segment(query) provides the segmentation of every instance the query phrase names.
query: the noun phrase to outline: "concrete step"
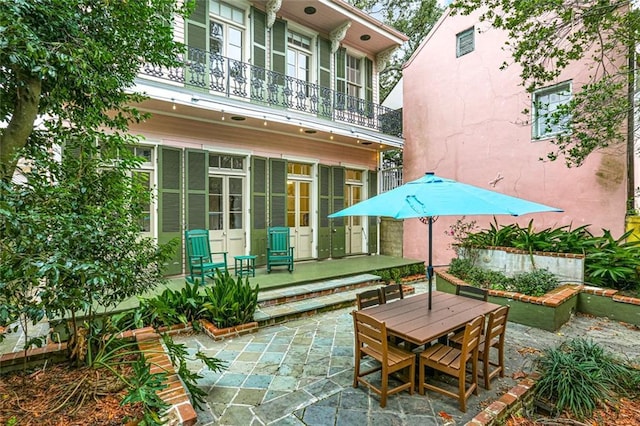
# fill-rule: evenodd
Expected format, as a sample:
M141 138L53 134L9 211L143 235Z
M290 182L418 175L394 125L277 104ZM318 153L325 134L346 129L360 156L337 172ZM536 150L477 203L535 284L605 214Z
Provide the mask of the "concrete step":
M380 277L372 274L360 274L354 276L338 278L329 280L298 285L259 292L258 297L259 308L264 308L276 305L286 304L307 299L315 298L358 289L374 285L380 285Z
M327 311L352 306L355 308L356 294L362 291L362 288L353 289L315 297L311 297L296 301L266 306L259 306L254 315L254 320L258 322L260 327L284 322L306 316L310 316ZM371 288L381 287L382 283L377 285L370 285Z
M281 291L287 290L291 293L286 295L278 293L263 296L254 315L254 319L261 327L280 323L299 318L314 315L319 313L351 306L355 308L357 294L363 291L363 288L378 288L384 285L375 275L365 274L362 275L309 284L306 289L297 288L281 289ZM405 296L414 293L414 288L410 285L404 289ZM273 301L280 301L284 298L290 301L278 303Z

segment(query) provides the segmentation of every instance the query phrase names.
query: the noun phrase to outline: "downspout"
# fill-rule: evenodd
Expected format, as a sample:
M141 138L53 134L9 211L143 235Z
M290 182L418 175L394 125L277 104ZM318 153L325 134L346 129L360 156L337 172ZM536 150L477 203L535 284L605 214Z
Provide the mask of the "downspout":
M631 39L628 48L628 75L627 98L629 107L629 111L627 115L627 199L626 212L630 212L636 210L635 177L635 113L635 91L636 51L635 40Z

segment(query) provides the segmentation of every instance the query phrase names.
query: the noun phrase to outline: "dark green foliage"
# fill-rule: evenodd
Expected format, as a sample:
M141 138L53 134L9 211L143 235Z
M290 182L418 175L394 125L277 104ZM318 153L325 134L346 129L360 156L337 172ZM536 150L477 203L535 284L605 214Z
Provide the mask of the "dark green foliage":
M457 258L452 260L449 269L449 273L463 280L471 285L482 288L518 292L526 295L535 296L540 296L557 287L558 283L557 278L552 273L545 269L538 269L533 271L518 274L513 277L507 277L501 272L486 270L476 266L468 259L463 259Z
M185 281L185 286L180 290L165 289L161 294L155 297L146 299L141 299L138 311L138 322L139 326L150 325L157 327L178 324L186 324L191 322L193 325L198 318L204 302L204 295L200 294L198 282L192 285Z
M639 287L640 278L638 273L640 266L640 241L627 242L626 241L633 231L629 231L623 235L618 239L613 238L608 230L604 230L603 236L598 238L594 238L592 249L588 250L585 266L585 272L588 277L588 281L596 285L623 290Z
M414 275L425 275L426 273L425 265L423 264L415 264L411 265L411 274Z
M538 297L543 295L557 287L559 282L555 275L546 269L537 269L530 272L526 272L515 275L511 281L511 283L516 292Z
M235 326L253 321L253 316L257 307L258 287L252 288L247 278L238 277L236 281L228 272L224 273L218 270L213 287L205 287L205 301L202 306L200 316L213 322L220 328Z
M556 347L546 349L536 361L536 366L541 375L535 391L538 396L555 402L556 415L567 410L580 419L590 416L595 409L606 400L615 399L618 394L633 397L638 395L640 380L640 372L621 360L605 352L598 344L579 338L564 342Z
M391 60L380 76L380 90L382 100L391 91L402 75L402 64L406 62L427 35L443 12L437 0L348 0L348 2L368 13L372 14L386 24L407 35L409 39ZM391 157L387 155L388 150L385 154L387 162L402 166L401 151L392 151Z
M504 225L498 225L494 217L494 223L490 224L491 228L468 234L463 243L465 247L485 248L494 247L513 247L532 253L532 251L585 254L585 281L593 285L622 290L632 290L640 287L640 242L632 241L626 241L633 231L629 231L616 240L608 230L603 230L603 236L595 236L587 229L588 225L583 226L573 229L569 226L544 229L536 232L532 221L524 228L516 224Z
M160 425L164 424L160 417L159 413L168 408L168 404L163 401L157 394L168 386L164 383L167 373L150 373L150 366L141 355L133 365L134 374L129 380L128 393L120 403L121 405L142 403L144 410L144 422L148 425Z

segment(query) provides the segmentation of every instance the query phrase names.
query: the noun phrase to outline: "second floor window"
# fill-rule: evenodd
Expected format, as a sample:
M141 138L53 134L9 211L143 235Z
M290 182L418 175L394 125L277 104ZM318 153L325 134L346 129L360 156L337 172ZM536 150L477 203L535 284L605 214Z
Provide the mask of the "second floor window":
M571 99L571 82L566 82L557 85L541 89L533 93L532 97L533 105L533 136L535 139L546 138L566 132L568 129L570 118L569 114L563 111L561 106L566 105Z
M287 75L306 82L310 82L310 74L311 54L310 50L311 46L311 42L310 38L290 31L287 38L288 43L287 58Z
M347 94L353 97L357 98L361 97L362 80L361 63L361 59L348 54L346 56L347 78Z
M222 55L241 62L243 58L245 24L245 11L218 0L197 0L195 9L187 21L187 45L192 48ZM198 57L205 57L195 52L190 52L191 60L204 61Z
M212 20L210 21L210 39L209 44L211 53L217 53L235 60L242 61L243 40L243 34L241 29Z

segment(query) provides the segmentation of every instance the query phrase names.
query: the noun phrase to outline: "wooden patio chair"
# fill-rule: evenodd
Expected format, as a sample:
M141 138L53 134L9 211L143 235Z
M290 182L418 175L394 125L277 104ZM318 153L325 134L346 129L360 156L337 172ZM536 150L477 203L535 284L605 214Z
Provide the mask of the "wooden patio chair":
M380 405L383 409L386 405L388 395L391 395L406 390L413 394L415 375L415 354L389 344L385 322L380 322L362 312L353 311L355 344L355 363L353 387L357 388L360 383L380 395ZM408 375L403 376L403 383L393 388L389 389L389 376L393 373L400 371L406 368L410 369ZM381 364L366 371L360 371L360 363L362 355L369 355ZM381 371L381 383L379 388L365 377L377 371Z
M373 306L376 306L383 303L380 290L376 288L376 289L367 290L359 293L356 295L357 307L358 310Z
M424 394L425 388L459 400L460 411L466 412L466 402L471 393L478 394L477 375L478 348L484 322L484 316L480 316L466 325L462 345L460 349L440 343L435 344L421 353L419 357L419 393ZM458 389L457 393L445 388L426 382L426 367L458 378ZM471 362L471 380L468 387L466 365Z
M488 299L488 291L479 287L462 285L456 285L456 295L482 300L486 302Z
M386 303L393 300L399 299L403 299L404 297L403 293L402 284L390 284L382 287L380 289L382 299L382 303Z
M267 272L270 273L273 266L287 266L289 272L292 272L294 268L294 264L293 253L294 247L290 245L290 231L289 227L269 227L267 234Z
M455 295L476 299L479 300L488 301L488 290L473 286L463 285L456 285ZM449 334L448 338L451 339L453 335L464 334L464 327L459 329L458 329ZM445 337L443 342L442 340L441 343L447 343ZM458 342L458 348L460 343Z
M504 344L509 306L503 306L489 314L486 328L480 340L478 359L483 363L482 374L485 389L491 389L489 381L497 375L504 378L504 371L505 367L504 360ZM451 345L461 347L464 336L464 333L458 333L450 338ZM491 361L491 348L497 348L497 361Z
M193 283L197 275L200 279L203 285L206 277L213 277L218 269L223 269L226 274L228 272L227 263L227 252L210 252L209 232L203 229L185 230L185 241L186 259L189 270L189 274L188 281Z

